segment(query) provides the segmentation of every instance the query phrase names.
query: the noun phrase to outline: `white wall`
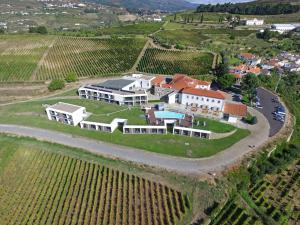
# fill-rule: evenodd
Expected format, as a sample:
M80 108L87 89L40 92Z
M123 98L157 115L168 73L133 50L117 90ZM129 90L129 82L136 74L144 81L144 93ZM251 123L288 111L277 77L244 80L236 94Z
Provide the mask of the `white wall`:
M214 107L215 109L218 108L220 112L221 111L223 110L224 102L225 101L221 99L217 99L211 98L198 96L182 93L181 100L181 104L186 105L186 104L191 105L192 103L194 104L198 104L198 108L199 107L202 105L207 105L209 108Z

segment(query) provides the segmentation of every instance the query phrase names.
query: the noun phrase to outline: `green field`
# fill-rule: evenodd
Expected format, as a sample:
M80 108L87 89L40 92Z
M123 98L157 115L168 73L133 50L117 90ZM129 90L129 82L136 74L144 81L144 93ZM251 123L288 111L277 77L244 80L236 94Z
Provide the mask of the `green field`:
M115 74L125 72L131 69L146 42L145 38L137 38L109 39L85 38L59 37L52 48L50 50L37 72L36 78L39 80L45 80L63 78L68 74L72 72L76 73L78 77L104 76L115 75Z
M97 32L98 35L147 35L151 34L160 29L163 23L159 23L155 22L153 23L141 23L128 25L118 26L106 28L98 29Z
M54 38L50 36L26 35L0 35L0 81L18 81L29 80L37 66L37 64L46 50L53 40Z
M213 60L214 56L210 53L195 51L183 51L165 50L152 48L148 48L145 53L145 54L141 60L138 65L138 71L143 72L158 74L167 74L172 75L176 73L184 73L190 75L204 75L209 73L212 67Z
M157 33L156 33L154 37L161 43L166 43L172 45L180 44L180 45L197 47L201 44L203 40L207 40L209 38L201 32L202 31L196 30L178 29L180 30L164 30Z
M124 107L117 106L90 100L68 99L62 99L34 101L25 103L19 103L3 107L0 108L0 123L9 124L17 124L42 128L64 132L76 135L104 141L159 153L185 157L190 157L194 158L210 156L224 150L243 138L249 135L249 131L240 129L235 133L228 137L214 140L209 140L193 138L181 136L174 136L173 134L161 135L125 135L119 130L117 130L113 133L101 133L89 130L80 129L79 127L74 127L48 120L43 105L56 103L60 101L78 105L85 106L87 111L95 114L93 120L103 120L109 121L114 117L111 115L107 116L106 114L124 109ZM133 113L126 111L117 114L120 117L129 119L129 123L135 123L144 124L145 120L142 112L134 109ZM186 143L190 143L187 147Z
M112 162L70 149L62 146L34 141L29 139L0 136L0 219L0 224L120 224L129 225L133 224L144 225L161 224L159 225L184 224L184 218L192 210L186 194L161 182L162 179L145 178L132 172L128 173L111 166Z
M223 133L230 132L236 129L233 125L219 122L219 121L214 120L206 118L199 117L195 117L194 121L194 125L193 128L207 130L209 130L213 132L219 133ZM196 124L199 122L199 125Z

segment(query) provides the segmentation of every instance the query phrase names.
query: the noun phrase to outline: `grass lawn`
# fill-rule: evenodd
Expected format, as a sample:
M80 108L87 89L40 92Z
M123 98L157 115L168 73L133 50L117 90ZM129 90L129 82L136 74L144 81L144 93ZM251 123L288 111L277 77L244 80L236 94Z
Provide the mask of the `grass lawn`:
M159 153L178 156L195 158L206 157L213 155L229 147L241 139L249 135L249 131L238 129L238 132L226 138L215 140L208 140L179 136L174 136L173 134L161 135L124 135L121 131L117 130L112 134L80 129L79 127L75 127L69 126L48 120L44 111L43 104L53 104L59 101L85 106L88 112L95 113L94 119L103 119L107 113L115 112L126 108L111 104L107 104L99 102L77 99L62 99L58 100L51 100L35 101L24 103L20 103L3 107L0 108L0 123L9 124L17 124L48 129L58 131L69 133L75 135L82 136L90 138L146 150ZM145 119L141 117L142 113L134 108L133 111L118 114L118 116L129 119L129 123L144 123ZM108 119L113 118L109 116Z
M196 124L198 120L199 121L199 125L195 125L194 124L193 128L198 129L209 130L213 132L219 133L223 133L230 132L236 129L237 128L232 125L224 123L214 120L211 119L198 117L197 119L196 117L194 123ZM204 123L205 121L206 125L204 127Z

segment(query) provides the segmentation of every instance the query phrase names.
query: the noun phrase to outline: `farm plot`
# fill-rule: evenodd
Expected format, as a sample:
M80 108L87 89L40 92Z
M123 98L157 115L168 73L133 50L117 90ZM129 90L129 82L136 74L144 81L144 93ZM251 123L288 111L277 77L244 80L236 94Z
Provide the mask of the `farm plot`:
M76 73L78 77L102 76L113 75L117 73L125 72L132 68L146 41L145 39L141 38L105 39L89 38L60 37L50 50L47 56L37 72L37 79L41 80L58 79L63 78L70 73Z
M214 58L213 54L209 53L194 51L179 51L165 50L152 48L148 48L145 53L145 54L141 60L138 65L138 71L157 74L168 74L183 73L191 75L197 75L208 74L212 67L213 59Z
M51 152L35 149L30 150L22 148L16 150L0 174L0 224L103 224L108 225L112 224L141 225L149 224L160 225L178 224L189 210L190 203L185 195L174 189L164 185L133 174L127 174L121 171L98 164Z
M300 190L299 192L300 184L300 162L299 160L279 174L275 175L271 175L256 183L249 191L249 193L252 198L257 206L263 209L266 214L274 220L278 224L297 224L300 220L300 214L299 210L300 204Z
M24 35L2 35L0 38L0 81L24 81L29 80L43 54L47 50L54 38L50 36Z

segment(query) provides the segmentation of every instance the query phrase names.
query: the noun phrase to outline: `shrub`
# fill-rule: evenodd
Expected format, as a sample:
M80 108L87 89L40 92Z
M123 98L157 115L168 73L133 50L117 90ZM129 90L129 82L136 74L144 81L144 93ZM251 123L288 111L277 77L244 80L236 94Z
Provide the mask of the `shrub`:
M46 34L48 33L47 28L44 26L39 26L37 27L30 27L29 29L29 33L33 33Z
M53 91L57 90L62 89L64 88L65 84L63 80L61 80L55 79L57 80L52 80L50 84L48 85L48 89L49 91Z
M70 73L66 76L65 81L69 83L74 82L76 82L78 79L77 74L73 72Z

